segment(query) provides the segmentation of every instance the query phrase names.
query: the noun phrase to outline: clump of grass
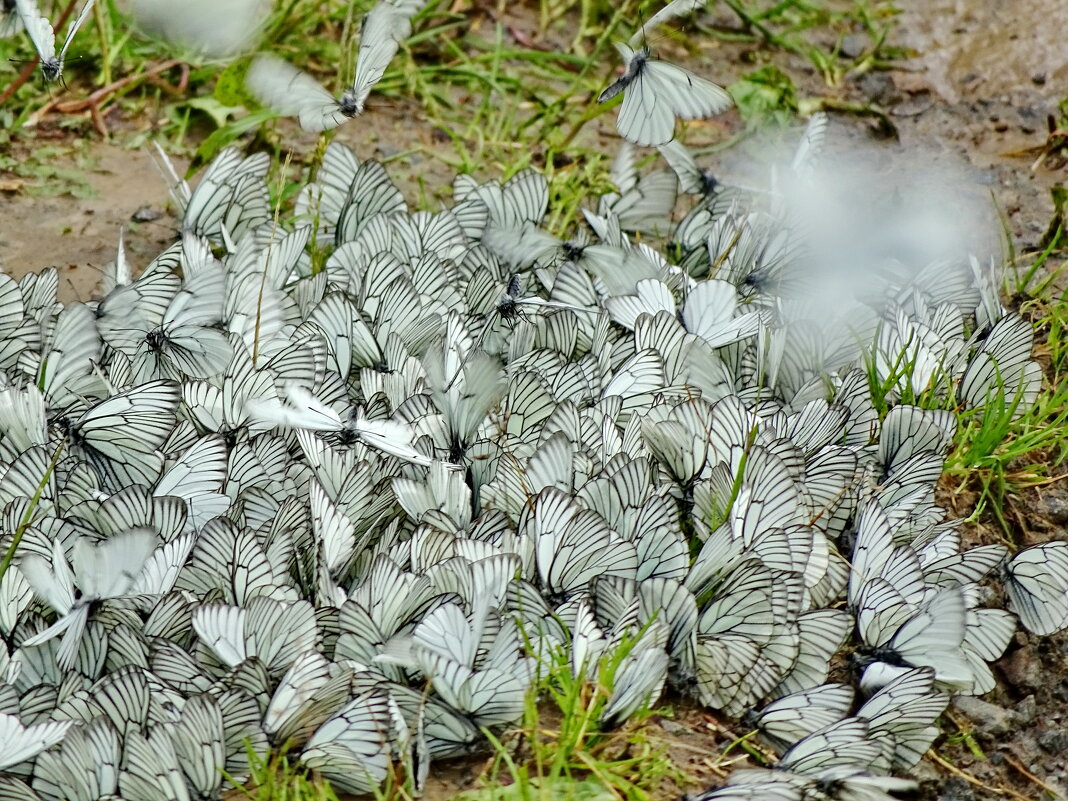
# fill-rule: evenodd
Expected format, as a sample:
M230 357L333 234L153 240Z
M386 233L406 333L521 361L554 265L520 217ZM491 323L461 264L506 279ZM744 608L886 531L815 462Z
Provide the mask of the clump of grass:
M1045 368L1047 380L1034 404L1028 407L1017 397L1003 393L979 409L968 409L960 411L957 441L945 468L961 485L979 491L979 504L988 509L1005 534L1013 530L1006 512L1008 501L1029 489L1068 479L1062 468L1068 459L1068 294L1056 287L1062 282L1065 263L1051 269L1048 264L1056 245L1055 241L1026 268L1007 275L1006 282L1020 313L1036 321L1036 356Z
M248 753L250 772L250 780L244 785L234 783L235 787L232 797L241 801L339 801L338 796L327 782L309 773L304 768L294 765L283 754L273 753L265 757L258 756L250 747Z
M764 0L724 0L724 4L736 15L742 24L742 30L719 34L759 42L802 56L816 68L829 86L836 87L842 85L846 78L874 70L890 68L908 55L906 50L888 42L898 10L889 0L855 0L848 6L831 7L830 4L808 0L781 0L775 3ZM862 47L846 47L847 37L855 37L864 43ZM833 44L828 46L820 41L828 39L827 34L833 37Z
M654 712L648 708L638 712L619 729L605 729L599 722L611 694L613 680L635 641L630 641L601 658L596 683L574 675L562 650L543 662L541 679L528 695L522 720L517 728L498 738L486 732L494 751L481 778L482 787L458 796L465 801L496 801L586 799L623 799L631 801L648 801L664 783L685 784L686 776L672 761L647 723Z

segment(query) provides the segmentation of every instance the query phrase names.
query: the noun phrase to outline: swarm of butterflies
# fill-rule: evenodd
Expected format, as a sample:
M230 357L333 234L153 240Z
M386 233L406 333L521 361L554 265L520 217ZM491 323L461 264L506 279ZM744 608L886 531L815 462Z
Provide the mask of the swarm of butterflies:
M520 718L530 688L556 664L607 689L601 726L615 727L671 690L754 727L781 758L769 767L735 771L708 799L889 798L931 743L950 694L991 691L991 669L1018 625L1043 635L1068 627L1068 543L1052 542L1010 554L999 544L962 550L959 529L935 504L935 487L955 433L955 414L898 402L926 386L949 407L1027 406L1042 386L1028 322L1000 308L990 273L974 260L887 270L874 331L827 340L791 306L786 288L803 278L806 256L789 221L773 216L774 201L680 173L696 199L663 255L632 233L665 225L675 202L675 170L638 175L629 145L614 166L619 192L603 197L576 238L562 242L540 227L550 199L545 178L528 170L503 183L457 176L450 209L412 212L382 166L333 143L290 220L276 218L268 202L266 155L223 151L193 190L174 177L171 196L182 213L181 239L134 275L121 243L98 302L59 304L55 271L0 281L0 506L3 551L15 554L0 583L0 786L5 797L72 801L213 798L250 775L249 758L279 748L347 793L370 792L402 765L418 792L433 760L469 753ZM825 120L817 117L806 131L794 171L818 158ZM870 392L874 381L894 406L881 422Z
M961 533L934 501L960 409L1025 411L1042 388L1030 324L1000 307L995 269L972 258L909 265L888 254L854 309L813 309L796 299L811 263L802 227L776 193L721 185L673 138L675 119L714 114L730 101L722 91L634 47L650 27L696 4L672 2L621 49L627 72L603 94L625 93L618 126L628 140L658 147L669 168L641 175L626 143L611 172L618 191L601 197L571 240L544 230L550 192L543 176L527 170L504 182L455 178L451 208L412 212L382 166L333 143L288 220L271 212L265 155L223 151L191 190L160 153L182 221L179 241L136 272L121 241L97 302L59 304L55 270L0 281L0 632L0 797L52 801L212 799L251 775L250 759L279 751L347 793L368 793L401 769L418 793L434 760L471 753L521 719L530 690L553 670L566 669L607 693L599 725L612 729L672 691L754 728L778 761L736 772L703 799L879 801L915 785L906 776L938 735L936 723L953 693L985 694L996 686L991 669L1018 626L1043 636L1068 628L1068 543L1054 541L1011 553L999 544L963 549ZM266 55L251 66L249 85L307 87L274 101L317 131L357 114L381 70L362 73L340 101L309 88L304 74ZM812 118L789 171L802 181L822 155L826 118ZM387 63L418 3L387 8L363 30L390 30ZM5 25L15 9L25 25L31 0L4 0ZM691 196L684 219L672 225L679 189ZM671 232L663 252L648 243Z

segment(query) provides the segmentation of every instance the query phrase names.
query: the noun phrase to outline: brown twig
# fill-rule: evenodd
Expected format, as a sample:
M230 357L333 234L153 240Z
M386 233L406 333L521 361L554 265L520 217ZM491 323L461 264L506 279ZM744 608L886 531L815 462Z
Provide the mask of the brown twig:
M999 795L1006 795L1022 801L1032 801L1025 796L1009 788L992 786L983 782L977 778L955 766L932 749L927 752L927 757L946 770L967 782L986 791Z
M45 107L46 110L55 110L61 113L75 113L97 105L109 96L141 80L156 76L163 72L181 64L179 60L169 60L138 74L125 77L98 89L86 97L76 100L54 102Z
M33 74L39 61L39 57L36 54L33 59L26 64L18 76L7 88L0 96L0 104L2 104L14 94Z
M157 85L161 85L171 94L180 94L188 82L188 66L178 60L169 60L138 74L127 76L98 89L86 97L74 100L65 101L54 99L36 111L32 117L35 121L52 111L67 114L73 114L88 110L97 131L103 136L108 136L108 130L103 117L101 105L112 95L127 89L143 80L148 80ZM182 67L182 77L177 87L154 80L162 73L177 66Z
M1004 754L1005 761L1030 781L1038 786L1055 798L1062 799L1065 797L1055 790L1028 770L1015 758L1008 754Z
M12 96L33 74L39 61L39 54L35 54L33 59L26 65L17 77L0 96L0 104L2 104ZM73 12L75 7L79 0L70 0L70 1L58 18L54 26L55 30L61 28Z

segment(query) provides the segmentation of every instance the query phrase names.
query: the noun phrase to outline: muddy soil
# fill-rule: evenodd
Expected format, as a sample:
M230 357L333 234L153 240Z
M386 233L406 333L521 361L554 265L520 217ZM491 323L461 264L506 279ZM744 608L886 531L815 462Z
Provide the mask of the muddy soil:
M977 190L990 195L1003 214L1017 255L1037 248L1052 216L1049 188L1068 177L1065 160L1040 155L1047 138L1047 120L1068 93L1067 1L1063 0L897 0L902 12L892 41L915 53L898 68L854 77L830 90L808 63L783 53L767 56L788 71L806 96L877 105L896 127L897 140L877 139L867 118L835 114L835 125L891 151L937 153L970 166L969 179ZM119 228L126 225L129 259L140 267L175 237L176 222L170 214L138 223L167 209L167 190L146 148L126 148L121 142L152 123L109 118L116 142L107 144L91 133L78 143L49 116L32 131L16 132L0 153L17 159L58 139L66 144L47 160L54 167L78 171L77 197L66 195L58 177L42 178L0 168L0 267L16 276L55 265L61 270L64 299L87 299L95 289L99 269L113 258ZM1068 798L1068 635L1042 639L1020 634L995 669L1002 682L993 696L952 706L939 749L943 762L927 760L916 769L927 799ZM364 158L390 158L417 148L425 151L441 144L441 133L430 130L416 108L375 101L375 113L343 129L339 136ZM663 737L704 787L713 782L720 770L717 745L733 738L701 733L713 724L704 713L683 709L678 720L662 722ZM1064 536L1068 520L1067 480L1031 493L1013 508L1018 546ZM410 200L427 199L427 190L448 185L450 173L439 161L415 154L390 167ZM432 780L426 796L437 801L470 787L484 766L478 759L454 765ZM714 52L713 78L729 82L752 69L752 46L718 43ZM726 115L690 139L721 140L743 127L737 116ZM314 139L294 132L288 144L302 154L314 147ZM971 511L966 493L945 499L964 517ZM611 115L604 116L592 134L612 142ZM709 12L715 24L738 24L721 6ZM536 37L536 29L520 18L522 33ZM990 542L1002 536L979 530L979 537Z
M147 149L132 150L101 141L62 149L49 164L62 167L62 175L83 166L76 192L82 197L73 197L57 184L58 175L45 180L12 172L0 177L0 267L15 277L53 267L60 271L60 297L65 301L90 299L96 289L101 268L115 258L119 230L124 227L127 258L134 267L142 267L175 239L175 223L167 214L167 188ZM14 146L23 149L25 142Z

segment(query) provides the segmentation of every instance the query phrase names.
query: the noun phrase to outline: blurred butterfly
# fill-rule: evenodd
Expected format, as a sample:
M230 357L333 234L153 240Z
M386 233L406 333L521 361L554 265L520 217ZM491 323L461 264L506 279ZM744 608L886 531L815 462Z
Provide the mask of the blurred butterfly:
M371 90L380 80L400 45L411 33L411 19L425 4L425 0L380 0L364 18L355 73L352 84L338 99L326 91L315 79L278 58L267 55L256 56L245 77L248 88L260 101L286 116L296 116L304 130L316 132L332 129L363 112L365 102Z
M57 664L66 671L73 668L86 626L96 602L125 595L131 589L157 544L155 535L147 529L135 529L95 545L85 537L76 540L73 547L72 564L68 566L62 543L55 540L51 564L37 553L25 557L19 567L37 595L55 609L60 617L52 626L24 641L25 646L39 645L62 634L63 640L57 655Z
M57 55L55 45L55 32L49 20L40 14L34 0L14 0L17 11L40 57L42 73L47 81L52 82L60 78L63 72L64 58L77 31L86 19L95 0L87 0L69 29L61 49ZM5 0L4 5L5 9L9 8L10 0ZM7 10L5 16L11 13Z
M6 38L14 35L22 28L22 23L14 0L0 0L0 38Z
M16 715L0 713L0 770L4 770L34 757L40 752L53 746L64 738L74 721L49 721L25 727Z

